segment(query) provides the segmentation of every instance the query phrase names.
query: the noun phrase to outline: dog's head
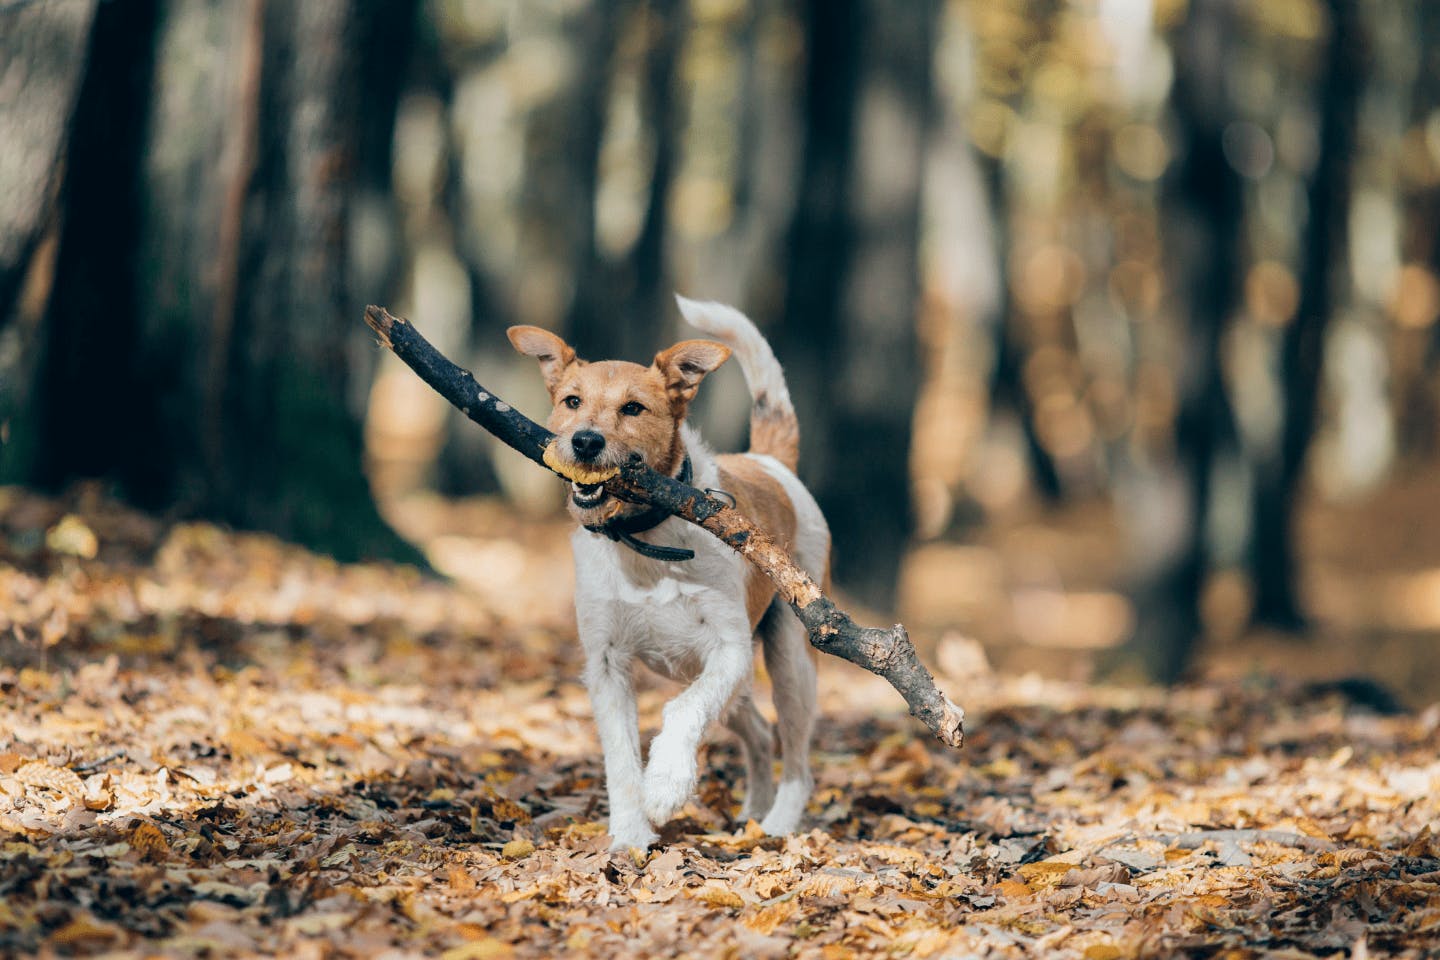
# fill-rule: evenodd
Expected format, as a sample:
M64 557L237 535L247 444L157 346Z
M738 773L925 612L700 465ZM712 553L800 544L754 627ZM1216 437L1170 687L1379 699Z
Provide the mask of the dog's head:
M599 524L624 508L610 502L601 482L580 482L618 467L637 452L648 466L662 473L674 474L684 453L679 429L702 379L729 358L731 348L709 340L686 340L658 353L649 367L625 361L579 361L573 349L555 334L534 326L515 326L506 332L517 352L536 358L554 406L546 424L557 437L549 452L559 470L572 478L570 512L582 523Z

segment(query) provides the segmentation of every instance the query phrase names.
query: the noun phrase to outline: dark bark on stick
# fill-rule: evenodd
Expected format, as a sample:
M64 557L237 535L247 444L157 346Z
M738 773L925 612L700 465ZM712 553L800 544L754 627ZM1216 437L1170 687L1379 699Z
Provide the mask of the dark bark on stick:
M811 642L818 650L847 660L886 679L905 699L912 713L942 741L956 747L963 746L963 711L938 690L901 624L885 629L861 627L835 605L777 543L748 519L723 502L695 488L650 469L636 458L626 463L619 474L605 483L608 492L619 499L662 507L677 516L704 529L740 553L769 577L808 630ZM414 370L419 377L474 421L527 458L543 466L543 454L554 435L481 386L470 373L443 357L410 323L372 305L365 312L366 323L380 336L380 342Z

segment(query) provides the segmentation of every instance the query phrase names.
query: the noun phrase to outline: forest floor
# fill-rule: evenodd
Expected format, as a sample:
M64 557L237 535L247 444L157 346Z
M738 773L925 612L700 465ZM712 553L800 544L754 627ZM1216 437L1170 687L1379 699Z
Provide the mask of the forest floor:
M82 491L61 504L12 489L0 496L0 955L439 955L450 959L574 955L799 957L1029 955L1099 959L1143 955L1392 956L1434 953L1440 934L1440 707L1385 716L1319 687L1257 676L1172 690L1109 687L992 672L983 651L956 634L940 644L941 686L968 709L969 743L957 753L931 740L885 684L842 662L823 662L815 792L804 834L770 839L735 821L741 761L733 741L715 734L705 749L701 792L648 854L606 853L600 755L581 687L558 533L534 543L497 512L489 540L439 543L437 554L492 575L447 585L382 566L342 566L271 539L197 525L165 526ZM652 685L642 696L642 728L654 731L667 688Z

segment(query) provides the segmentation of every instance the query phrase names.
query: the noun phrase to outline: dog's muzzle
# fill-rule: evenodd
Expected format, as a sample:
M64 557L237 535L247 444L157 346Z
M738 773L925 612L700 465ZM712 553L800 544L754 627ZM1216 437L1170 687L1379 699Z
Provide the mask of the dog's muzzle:
M590 509L601 505L606 499L608 495L604 488L603 483L583 484L572 481L571 486L572 490L571 499L576 506L582 509Z

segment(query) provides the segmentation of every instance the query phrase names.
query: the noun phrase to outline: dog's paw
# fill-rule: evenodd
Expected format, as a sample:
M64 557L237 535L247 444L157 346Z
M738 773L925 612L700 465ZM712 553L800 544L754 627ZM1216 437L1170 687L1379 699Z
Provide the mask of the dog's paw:
M735 821L742 825L752 820L760 821L765 818L773 805L773 792L765 795L755 796L747 794L740 811Z
M691 752L671 749L658 737L652 745L651 757L645 771L643 789L645 814L652 824L661 825L677 815L694 792L697 779L696 759Z
M771 808L760 823L761 828L768 836L781 836L793 833L799 828L804 816L812 785L807 781L795 781L781 784Z
M623 829L611 828L611 842L608 850L615 853L621 853L634 849L644 851L659 840L658 834L647 825L640 828L631 827Z

